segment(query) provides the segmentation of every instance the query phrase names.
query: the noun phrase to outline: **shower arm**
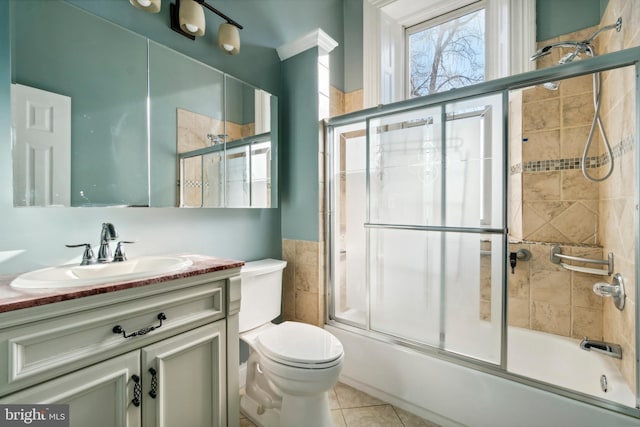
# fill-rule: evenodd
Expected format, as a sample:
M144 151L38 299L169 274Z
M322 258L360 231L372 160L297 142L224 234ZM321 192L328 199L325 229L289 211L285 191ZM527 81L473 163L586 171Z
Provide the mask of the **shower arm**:
M621 29L622 23L622 19L623 18L619 17L616 22L615 24L611 24L603 27L594 32L591 36L582 43L589 44L601 33L601 32L610 30L615 28L618 33Z
M594 32L591 36L583 41L562 41L550 44L543 47L534 53L530 58L531 62L547 55L555 48L577 48L576 55L585 51L591 53L593 57L595 55L594 48L591 43L601 32L610 30L615 28L618 33L621 29L622 23L622 19L620 16L615 23L603 27Z

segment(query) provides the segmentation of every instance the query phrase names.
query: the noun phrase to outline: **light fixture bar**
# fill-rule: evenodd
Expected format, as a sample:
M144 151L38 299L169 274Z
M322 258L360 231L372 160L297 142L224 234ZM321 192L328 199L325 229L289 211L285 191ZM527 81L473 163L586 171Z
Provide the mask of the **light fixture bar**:
M235 26L240 29L243 29L243 26L238 23L229 17L212 6L205 2L205 0L193 0L195 1L222 18L228 23Z

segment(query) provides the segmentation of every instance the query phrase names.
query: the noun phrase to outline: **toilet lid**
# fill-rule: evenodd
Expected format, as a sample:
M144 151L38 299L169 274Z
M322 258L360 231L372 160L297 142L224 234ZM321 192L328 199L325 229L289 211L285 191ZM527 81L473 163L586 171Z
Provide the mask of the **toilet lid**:
M296 322L284 322L259 334L256 340L256 345L261 353L273 360L290 366L305 366L309 368L320 368L332 366L343 354L343 347L338 339L323 329L307 324Z

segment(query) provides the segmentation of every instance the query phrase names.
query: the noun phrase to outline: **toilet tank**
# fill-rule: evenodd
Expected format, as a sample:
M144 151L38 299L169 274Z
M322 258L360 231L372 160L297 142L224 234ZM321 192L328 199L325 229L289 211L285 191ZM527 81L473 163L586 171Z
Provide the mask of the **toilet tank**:
M241 270L241 306L239 316L239 332L243 332L270 322L279 316L281 312L283 270L287 263L281 260L271 259L264 259L245 263Z

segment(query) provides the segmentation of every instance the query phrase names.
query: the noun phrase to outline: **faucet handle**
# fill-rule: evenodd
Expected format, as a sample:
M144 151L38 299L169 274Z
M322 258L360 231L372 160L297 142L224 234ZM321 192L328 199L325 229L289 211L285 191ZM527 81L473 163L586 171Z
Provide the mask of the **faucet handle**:
M113 261L115 262L119 262L124 261L127 259L123 245L126 244L131 244L136 242L134 241L119 241L117 244L114 254Z
M81 263L81 265L87 265L94 264L96 261L93 251L90 244L86 243L82 243L84 244L78 244L72 245L66 244L65 246L69 248L81 247L85 247Z

